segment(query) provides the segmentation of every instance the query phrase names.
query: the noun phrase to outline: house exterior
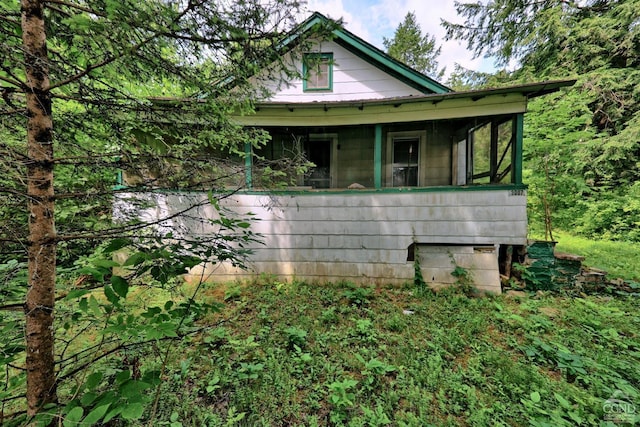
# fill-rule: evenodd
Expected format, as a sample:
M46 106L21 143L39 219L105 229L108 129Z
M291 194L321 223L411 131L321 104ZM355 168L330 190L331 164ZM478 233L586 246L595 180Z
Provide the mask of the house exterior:
M357 36L340 27L333 30L331 39L316 40L302 54L285 58L296 67L301 77L269 85L271 96L257 104L254 114L235 117L239 124L267 129L272 139L266 146L254 150L248 141L244 189L223 200L220 204L241 216L250 212L260 219L252 224L252 230L262 235L264 244L255 244L248 272L223 263L195 268L190 275L200 278L204 269L211 280L224 281L265 273L287 280L335 281L346 280L358 283L400 283L413 280L418 265L426 282L436 287L456 282L451 273L457 265L469 270L479 291L500 293L499 261L504 261L508 247L527 244L526 186L522 183L522 155L523 123L528 99L559 90L575 81L554 81L503 88L456 92L395 60ZM315 166L306 174L295 177L296 186L276 191L266 189L261 159L277 165L279 161L302 153ZM293 42L315 26L327 22L327 18L315 12L292 37ZM170 211L190 202L186 195L168 194L161 201ZM202 210L201 215L215 217L215 212Z

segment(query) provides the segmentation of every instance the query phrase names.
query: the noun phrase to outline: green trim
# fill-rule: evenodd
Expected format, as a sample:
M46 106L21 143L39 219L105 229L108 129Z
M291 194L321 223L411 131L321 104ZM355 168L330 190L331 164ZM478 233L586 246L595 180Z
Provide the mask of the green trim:
M315 196L338 195L389 194L418 193L436 193L457 192L480 191L526 191L529 186L522 184L518 185L514 184L499 185L493 184L480 185L460 186L409 187L401 188L387 188L375 189L353 190L344 189L336 190L327 189L319 190L268 190L260 191L253 189L250 190L224 189L214 193L234 195L267 195L285 196L290 195L303 196ZM144 192L175 194L207 194L211 191L205 190L200 190L157 188L144 190ZM143 193L139 189L131 188L138 193Z
M245 145L245 183L247 188L252 189L252 147L250 142L246 142Z
M414 193L428 193L433 192L437 193L450 192L485 191L522 191L527 190L527 186L522 184L518 185L514 184L496 185L498 184L488 185L481 185L463 186L446 186L424 187L385 188L377 189L349 190L345 189L337 190L286 190L240 191L236 194L255 195L262 195L266 194L275 195L303 195L307 196L322 195L347 195L370 194L391 194Z
M515 135L514 146L512 149L512 169L513 167L512 176L512 181L514 185L522 185L523 156L523 136L524 114L520 113L515 115L513 122L514 127L513 132Z
M369 63L390 74L407 84L424 93L446 93L453 92L450 88L398 61L379 49L343 28L336 26L336 22L315 11L311 16L290 33L283 41L282 46L286 47L293 44L306 33L311 31L317 26L324 28L334 27L331 32L334 41Z
M452 92L451 89L426 76L398 61L346 30L342 29L337 29L332 32L336 38L334 41L354 54L385 72L392 75L412 87L426 94L434 93L439 94Z
M326 53L307 53L303 55L303 92L329 92L333 91L333 53ZM324 59L328 59L327 63L328 65L328 87L316 88L308 88L308 82L307 77L309 72L307 63L309 62L320 61ZM310 61L307 61L307 58L310 58Z
M382 128L381 124L376 124L375 127L374 152L374 187L378 189L382 188L382 171L383 167L382 162Z

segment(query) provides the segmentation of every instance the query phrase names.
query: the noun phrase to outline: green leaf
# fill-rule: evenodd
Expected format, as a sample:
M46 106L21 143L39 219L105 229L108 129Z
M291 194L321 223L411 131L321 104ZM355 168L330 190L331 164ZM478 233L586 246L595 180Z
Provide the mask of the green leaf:
M97 259L92 262L95 266L109 269L113 267L117 267L120 266L120 263L114 261L109 259Z
M103 424L105 424L118 415L123 411L124 407L122 406L115 406L105 415L103 421L102 419Z
M104 281L104 279L105 271L102 271L98 269L89 267L85 267L78 270L79 275L80 274L91 275L96 281L100 282Z
M85 388L88 390L92 390L96 388L100 383L102 379L102 373L100 372L95 372L87 376L87 378L85 382Z
M83 14L75 14L65 19L64 21L71 29L76 30L81 30L89 28L91 26L92 22L91 18L87 15Z
M129 404L124 407L121 414L122 418L129 420L139 419L142 415L144 411L144 407L141 403L137 402L135 403Z
M114 290L120 297L125 298L127 297L129 286L127 280L119 276L115 275L111 277L111 282Z
M537 403L539 403L541 399L539 392L535 391L530 394L530 398L532 402Z
M78 298L83 296L89 293L90 291L91 290L81 289L73 289L75 290L71 290L65 297L65 300L70 300Z
M89 307L96 317L101 317L103 314L102 309L101 311L100 305L95 297L92 294L89 299Z
M138 252L130 256L123 264L123 266L133 266L138 265L145 261L148 258L145 254Z
M105 404L107 405L102 405L95 408L89 413L83 421L83 425L91 425L97 423L106 413L110 406L110 404Z
M118 305L119 303L119 298L115 293L112 286L106 285L105 285L103 289L103 292L106 297L108 301L114 305Z
M571 405L569 401L567 400L562 396L556 392L554 392L554 395L556 399L564 409L571 409Z
M128 370L122 370L124 371L120 371L116 376L116 381L118 384L122 384L128 380L129 380L131 376L131 372Z
M81 405L84 407L91 405L95 400L97 398L97 394L92 392L88 392L88 393L83 394L80 400Z
M110 242L109 245L106 246L104 250L105 252L110 253L118 250L129 245L132 242L128 239L120 238L122 239L115 239Z
M76 427L82 418L84 411L82 407L77 406L70 410L66 416L63 421L63 426L66 427L72 427L70 426Z

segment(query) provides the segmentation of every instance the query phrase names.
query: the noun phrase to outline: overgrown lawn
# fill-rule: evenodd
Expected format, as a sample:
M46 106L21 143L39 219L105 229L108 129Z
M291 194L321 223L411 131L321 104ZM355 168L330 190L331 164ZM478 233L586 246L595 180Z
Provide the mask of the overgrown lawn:
M211 326L194 341L185 341L177 351L162 386L159 417L174 427L182 425L343 425L362 426L401 425L413 426L506 425L613 425L607 401L611 397L640 406L640 301L632 298L587 297L581 298L541 295L469 298L453 290L417 295L412 286L357 287L348 283L333 284L283 283L266 278L258 283L211 286L205 293L210 300L226 300L222 311L205 322Z
M573 253L585 256L585 265L605 270L610 278L622 278L630 280L640 281L640 252L638 243L601 240L593 240L582 237L572 235L564 232L554 233L554 236L558 242L556 249L562 252L566 252Z

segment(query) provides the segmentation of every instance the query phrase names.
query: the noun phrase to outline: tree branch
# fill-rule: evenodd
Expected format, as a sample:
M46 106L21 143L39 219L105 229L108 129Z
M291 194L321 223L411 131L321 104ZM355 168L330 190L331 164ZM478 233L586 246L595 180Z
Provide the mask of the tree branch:
M0 75L0 81L3 81L12 85L20 88L24 90L27 87L25 82L22 82L18 80L14 80Z
M103 17L107 17L107 15L87 7L72 3L61 0L45 0L45 4L55 4L68 7L74 9L89 13L98 16Z

